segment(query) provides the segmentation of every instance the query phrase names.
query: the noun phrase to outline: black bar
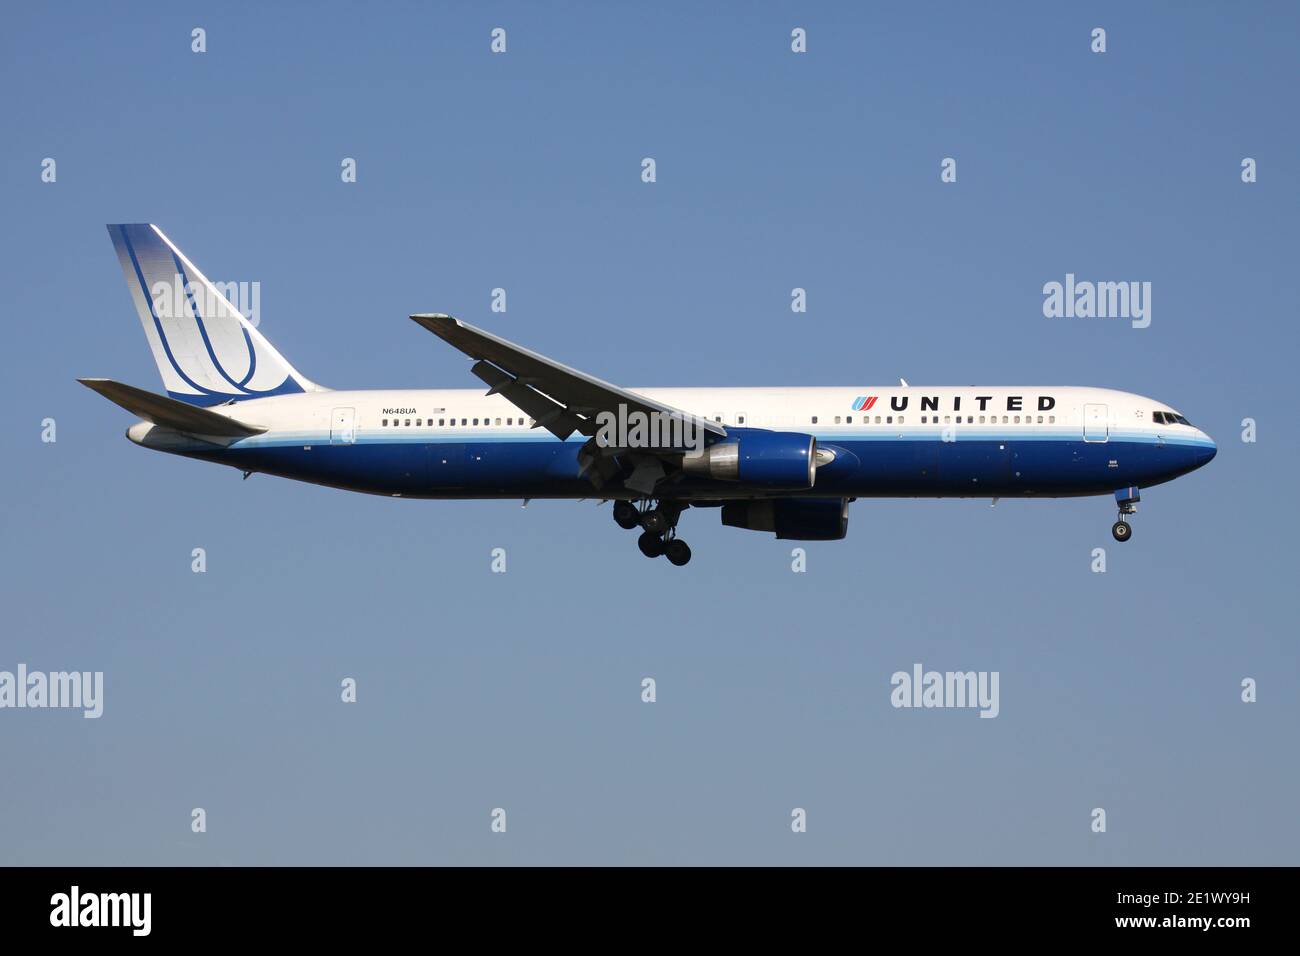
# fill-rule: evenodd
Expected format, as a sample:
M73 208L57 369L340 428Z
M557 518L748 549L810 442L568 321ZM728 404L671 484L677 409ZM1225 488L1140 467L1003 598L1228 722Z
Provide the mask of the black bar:
M1275 935L1291 922L1281 911L1297 873L1288 868L856 868L642 869L233 868L0 868L0 922L7 941L35 937L53 942L74 934L80 944L139 938L205 944L282 939L329 942L398 940L420 931L451 942L464 930L482 943L514 937L536 946L563 937L662 942L718 937L768 942L787 933L827 939L840 932L868 942L902 930L922 946L945 938L972 942L1002 939L1123 937L1180 944L1202 938L1229 945L1260 931ZM79 897L78 920L117 915L120 926L54 926L51 921L71 922L73 886ZM144 935L144 898L100 895L148 893L148 935Z

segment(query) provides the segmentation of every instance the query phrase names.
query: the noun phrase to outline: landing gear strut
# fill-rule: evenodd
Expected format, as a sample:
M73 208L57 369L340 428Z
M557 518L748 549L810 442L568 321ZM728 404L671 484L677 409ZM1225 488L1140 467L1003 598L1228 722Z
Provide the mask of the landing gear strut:
M1140 499L1139 489L1135 486L1115 491L1115 496L1119 510L1118 519L1112 527L1112 535L1117 542L1126 542L1131 538L1132 530L1125 517L1133 514L1137 511L1135 505Z
M641 524L647 532L662 534L669 530L670 524L668 517L661 508L652 508L641 515Z
M683 566L691 560L691 550L686 542L676 537L676 526L684 506L673 503L660 502L653 507L649 501L643 501L640 507L630 501L616 501L613 510L614 520L623 528L629 530L640 526L643 530L637 541L639 550L646 556L652 558L664 556L675 566Z

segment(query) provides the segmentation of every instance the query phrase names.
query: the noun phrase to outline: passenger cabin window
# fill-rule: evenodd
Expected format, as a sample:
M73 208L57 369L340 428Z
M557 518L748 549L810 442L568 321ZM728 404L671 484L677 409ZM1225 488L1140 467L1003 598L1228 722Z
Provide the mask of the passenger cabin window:
M818 423L818 416L812 416L811 419L811 423L815 425L816 424ZM743 420L742 418L742 422L743 424Z

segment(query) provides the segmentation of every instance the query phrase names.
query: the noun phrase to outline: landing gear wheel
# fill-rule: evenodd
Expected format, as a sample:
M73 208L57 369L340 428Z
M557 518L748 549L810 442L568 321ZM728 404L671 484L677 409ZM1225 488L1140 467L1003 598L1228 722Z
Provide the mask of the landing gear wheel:
M662 536L652 531L645 531L638 537L638 547L646 557L655 558L664 554L665 546Z
M615 501L613 509L613 517L617 524L625 530L630 530L640 525L640 515L635 505L627 501Z
M671 564L681 567L687 564L691 558L691 550L684 540L674 538L664 546L664 553Z
M1130 539L1132 532L1131 526L1122 520L1116 522L1112 527L1112 534L1115 540L1120 542L1124 542Z
M660 509L656 508L645 512L640 515L640 523L646 531L659 535L668 530L670 524L667 516Z

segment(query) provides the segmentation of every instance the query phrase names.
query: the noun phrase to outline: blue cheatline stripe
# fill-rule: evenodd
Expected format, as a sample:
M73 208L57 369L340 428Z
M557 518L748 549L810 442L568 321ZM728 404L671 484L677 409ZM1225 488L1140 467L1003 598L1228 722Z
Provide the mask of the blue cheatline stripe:
M1022 442L1029 441L1071 441L1083 443L1082 429L1076 426L1037 426L1028 431L995 431L983 430L986 426L969 425L954 433L954 442L987 441ZM934 426L899 428L895 426L870 426L869 430L845 429L818 429L812 433L822 443L864 441L930 440L939 441L941 432ZM1110 430L1108 438L1109 442L1133 442L1175 445L1214 445L1213 441L1201 438L1140 431L1126 431ZM1108 440L1087 441L1088 445L1106 445Z
M559 440L539 436L532 432L496 433L477 432L467 427L464 431L442 429L435 433L416 429L356 429L356 444L481 444L530 442L553 443ZM987 442L1000 442L1012 444L1027 442L1054 442L1102 447L1109 442L1084 442L1076 429L1067 433L1038 435L995 433L958 437L953 443L945 443L933 432L904 432L901 438L897 433L883 435L861 434L817 434L816 439L827 444L865 442L929 441L939 445ZM330 444L331 431L274 431L240 440L231 446L240 448L289 446L309 444ZM1147 433L1132 433L1121 435L1112 432L1111 442L1158 445L1157 436ZM1192 438L1172 439L1165 437L1162 444L1183 447L1213 447L1213 442ZM585 436L574 434L565 443L581 444L587 440Z

